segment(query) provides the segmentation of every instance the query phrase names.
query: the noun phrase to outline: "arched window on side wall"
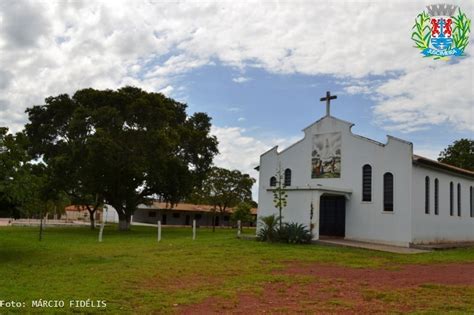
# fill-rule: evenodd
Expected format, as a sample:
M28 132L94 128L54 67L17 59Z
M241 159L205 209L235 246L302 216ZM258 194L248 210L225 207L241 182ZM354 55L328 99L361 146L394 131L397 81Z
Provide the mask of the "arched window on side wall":
M367 164L363 166L362 171L362 201L366 201L369 202L371 201L372 189L372 167L368 164Z
M291 186L291 176L292 174L291 169L289 169L287 168L284 173L284 185L287 186Z
M430 213L430 180L429 176L426 176L425 179L425 213L428 214Z
M453 216L454 214L454 189L453 182L450 182L450 216Z
M388 172L384 174L383 179L383 199L384 211L393 211L394 207L394 181L393 174L389 172Z
M434 214L437 215L439 214L439 182L438 178L435 178L434 197Z
M461 185L462 184L458 183L457 188L457 215L460 216L461 216Z
M270 179L270 185L271 187L275 187L276 185L276 179L273 175Z

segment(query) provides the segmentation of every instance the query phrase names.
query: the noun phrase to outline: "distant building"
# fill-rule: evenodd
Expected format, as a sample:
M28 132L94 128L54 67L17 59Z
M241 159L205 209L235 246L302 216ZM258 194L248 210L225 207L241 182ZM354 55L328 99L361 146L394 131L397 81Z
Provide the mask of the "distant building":
M212 226L213 211L215 207L208 205L200 205L185 203L179 203L171 207L170 203L160 202L153 202L153 204L149 206L145 205L139 205L132 218L132 222L156 224L160 220L162 225L166 225L181 226L192 225L192 221L195 219L198 226ZM233 212L233 208L226 209L226 213L222 215L217 207L215 214L215 226L231 226L232 224L230 218ZM107 205L106 221L118 223L118 215L115 209L111 206ZM252 226L254 226L256 220L257 212L257 208L252 208L251 212L255 220Z
M87 210L86 206L80 205L70 205L65 208L65 214L61 215L60 219L64 219L68 221L90 221L89 214L88 210ZM96 223L100 221L102 217L102 209L98 209L95 213L95 217Z

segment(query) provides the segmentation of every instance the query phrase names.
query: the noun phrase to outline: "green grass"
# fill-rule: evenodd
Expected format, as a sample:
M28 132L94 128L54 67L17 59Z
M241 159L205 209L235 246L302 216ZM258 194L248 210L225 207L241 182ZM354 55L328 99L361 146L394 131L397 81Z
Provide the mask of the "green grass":
M318 262L353 267L390 268L396 265L416 263L421 264L460 262L474 262L474 249L462 249L412 255L401 255L356 249L309 245L270 244L235 239L235 230L225 229L214 232L207 229L198 229L197 239L193 242L191 229L164 228L162 232L162 243L156 243L156 229L145 227L133 227L132 231L124 233L117 232L112 225L104 231L104 242L97 243L97 231L91 231L86 228L47 228L43 241L39 242L37 228L0 227L0 300L28 301L40 299L65 300L107 300L106 312L161 313L170 313L179 305L196 303L210 296L218 296L232 300L241 292L261 293L261 284L266 282L303 283L309 281L304 277L291 277L272 273L289 261ZM440 291L438 286L419 289L436 292ZM79 309L78 311L97 312L93 309ZM333 304L347 304L334 299ZM374 296L379 299L386 299L386 296ZM7 309L0 309L1 314Z

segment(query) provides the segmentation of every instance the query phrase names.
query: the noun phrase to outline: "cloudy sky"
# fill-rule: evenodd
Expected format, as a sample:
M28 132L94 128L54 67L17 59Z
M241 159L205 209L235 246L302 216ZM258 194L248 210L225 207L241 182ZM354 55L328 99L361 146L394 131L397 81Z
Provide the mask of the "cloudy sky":
M332 106L332 115L355 123L354 132L384 142L387 133L413 142L417 153L433 158L452 141L464 137L473 137L474 121L473 44L467 47L465 57L445 62L421 57L410 38L415 18L431 1L263 1L176 2L170 1L33 1L4 0L0 2L0 124L18 132L26 121L25 108L42 103L45 97L89 87L114 89L126 85L138 86L150 91L158 91L188 104L190 112L205 111L213 118L213 133L219 137L221 155L216 158L216 164L256 174L252 169L258 164L259 155L275 144L284 147L302 137L301 129L321 117L326 109L319 99L328 89L339 96ZM459 6L471 19L474 15L472 1L448 1Z

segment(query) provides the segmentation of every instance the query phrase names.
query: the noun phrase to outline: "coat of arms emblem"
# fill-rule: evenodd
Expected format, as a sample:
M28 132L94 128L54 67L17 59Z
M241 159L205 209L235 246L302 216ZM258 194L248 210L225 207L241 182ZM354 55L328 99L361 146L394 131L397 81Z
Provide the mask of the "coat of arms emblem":
M461 9L454 5L444 4L427 5L427 12L424 11L417 16L411 38L416 43L416 48L420 49L422 54L426 57L434 57L434 59L447 59L451 56L463 56L469 40L470 27L471 21Z

